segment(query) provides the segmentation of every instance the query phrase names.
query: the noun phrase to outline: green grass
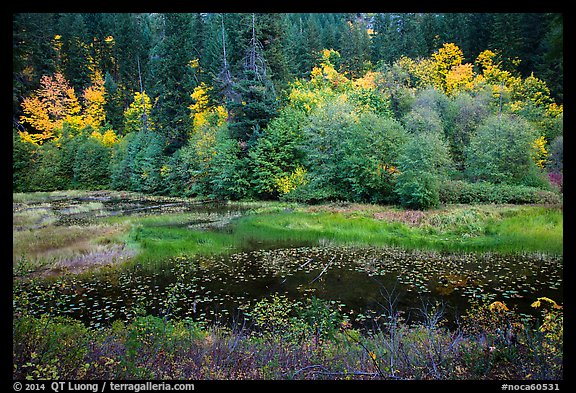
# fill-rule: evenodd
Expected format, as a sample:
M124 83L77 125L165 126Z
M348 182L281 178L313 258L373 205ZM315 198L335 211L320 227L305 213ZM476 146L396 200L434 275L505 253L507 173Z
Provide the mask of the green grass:
M205 212L177 212L156 214L104 217L97 219L96 225L115 229L105 237L124 244L138 252L135 262L158 263L174 256L212 254L273 247L340 245L347 246L387 246L457 252L538 252L559 255L563 254L563 214L561 209L538 206L516 205L451 205L423 212L406 210L391 206L339 203L311 206L281 202L259 202L234 202L245 214L226 225L227 219L219 225L221 230L201 230L188 227L188 223L208 218ZM26 228L41 224L48 227L14 234L15 257L27 254L33 255L49 250L69 247L70 243L90 238L90 228L54 227L55 217L46 204L37 206L47 208L14 212L14 225ZM85 196L87 192L63 192L14 194L14 200L23 203L47 202L51 198ZM85 205L89 210L102 208L98 202Z
M442 220L429 220L418 226L411 226L403 223L374 219L368 215L327 212L310 212L302 209L269 213L255 213L233 220L226 232L203 231L160 225L186 221L186 215L157 216L134 220L128 241L140 248L139 261L156 261L178 255L216 254L251 248L264 248L280 244L317 245L392 246L413 249L428 249L457 252L539 252L559 255L563 254L563 217L561 211L535 206L505 206L497 207L491 206L483 210L470 212L475 207L455 207L444 211L431 213L445 216Z
M133 227L127 239L128 243L138 250L138 254L136 258L136 262L143 262L150 263L161 262L168 258L181 255L207 255L229 251L236 249L237 243L232 236L225 234L196 231L185 228L176 228L152 226L150 227L140 225Z
M518 250L550 252L556 254L563 254L563 216L561 211L548 209L541 207L524 207L514 214L506 217L499 221L491 220L486 227L486 235L476 240L477 243L485 243L487 247L495 247L502 251L513 251Z
M425 248L450 251L480 252L485 251L510 252L539 252L562 254L563 248L563 221L561 212L537 207L526 207L509 216L498 219L490 218L476 225L476 233L469 234L467 222L461 225L455 224L449 229L439 229L426 225L418 227L406 225L402 223L371 219L366 217L345 217L341 214L325 213L299 213L266 215L246 218L238 223L236 231L245 236L249 234L260 237L308 239L314 241L328 239L336 244L348 245L379 246L389 245L410 248Z

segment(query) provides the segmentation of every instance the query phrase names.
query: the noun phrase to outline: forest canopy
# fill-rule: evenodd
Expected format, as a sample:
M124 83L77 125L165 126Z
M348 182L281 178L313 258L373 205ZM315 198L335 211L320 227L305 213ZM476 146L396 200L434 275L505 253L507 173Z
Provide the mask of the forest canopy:
M44 191L73 188L92 189L108 188L154 194L219 199L283 199L310 203L337 200L398 204L412 208L430 208L442 203L496 202L517 203L546 203L556 201L562 191L563 103L563 15L546 13L317 13L313 14L187 13L22 13L13 15L13 192Z

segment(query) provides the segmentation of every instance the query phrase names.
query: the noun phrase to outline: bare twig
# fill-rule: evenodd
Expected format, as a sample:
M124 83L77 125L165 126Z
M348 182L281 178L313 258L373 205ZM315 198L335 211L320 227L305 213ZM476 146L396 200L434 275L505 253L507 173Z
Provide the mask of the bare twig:
M337 371L331 371L322 365L310 365L297 370L290 376L293 378L300 373L308 370L319 369L319 371L312 371L312 374L316 374L334 376L348 376L352 375L357 376L365 376L376 377L380 375L376 372L354 371L347 372Z
M313 262L313 258L310 258L309 260L299 267L300 268L302 268L309 264L312 260Z
M314 282L321 277L328 268L333 261L334 261L335 257L335 255L324 268L320 274L309 283L312 283Z

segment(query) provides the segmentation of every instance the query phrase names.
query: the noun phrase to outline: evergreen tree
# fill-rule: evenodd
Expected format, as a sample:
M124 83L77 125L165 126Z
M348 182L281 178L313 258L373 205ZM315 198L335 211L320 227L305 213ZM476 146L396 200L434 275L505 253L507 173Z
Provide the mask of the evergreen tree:
M225 14L209 14L206 19L206 28L203 45L203 55L199 60L199 64L201 68L207 76L207 83L218 88L212 89L218 92L219 98L231 80L231 76L227 57L224 56L227 42L227 35L225 27ZM224 73L230 76L226 78L221 78Z
M195 70L191 65L191 61L195 59L191 39L192 18L190 14L170 14L164 14L164 23L163 38L152 51L151 76L152 87L151 94L156 100L152 113L157 127L157 131L166 136L170 142L171 149L176 149L183 146L190 130L189 111L188 107L192 104L190 95L197 83L195 76Z
M256 30L256 16L252 14L251 37L245 51L244 61L241 77L234 85L235 92L239 96L237 100L230 101L227 106L231 113L230 136L246 144L245 149L246 151L258 137L269 121L275 114L277 109L276 96L274 86L269 76L269 69L262 45L257 37Z
M360 76L370 58L369 45L369 39L365 23L354 18L342 26L343 45L342 46L342 58L344 59L342 63L344 70L348 72L350 76L355 78Z
M143 39L136 15L128 13L114 14L114 31L112 35L114 39L113 54L116 66L112 74L115 80L123 91L123 96L127 104L131 100L133 92L140 90L139 87L140 76L138 70L137 60L140 59L141 65L141 71L146 70L146 61L147 57L144 48Z
M303 20L301 14L290 15L288 16L287 39L288 42L286 50L290 59L289 66L290 74L294 77L301 78L307 75L310 71L310 60L309 58L304 35Z
M316 61L319 53L322 49L321 34L319 19L319 16L315 14L308 14L304 22L304 31L303 33L304 43L306 50L303 60L302 65L306 71L311 70Z
M417 14L418 21L417 26L418 31L417 36L421 41L419 49L419 56L424 57L429 57L435 50L441 46L440 37L440 15L433 13L426 13L422 14Z
M90 78L91 74L90 67L91 63L87 44L88 40L88 33L83 18L82 14L62 14L59 19L58 24L59 37L58 42L59 48L58 53L60 69L68 81L79 90L82 90L90 84Z
M48 13L18 13L13 15L12 44L13 89L12 109L14 125L22 131L23 130L18 119L22 113L20 105L23 97L27 97L37 86L42 75L52 75L56 70L56 53L54 49L55 23L55 15Z
M541 53L536 63L535 68L540 76L544 79L551 90L553 97L561 103L563 100L563 14L546 14L547 24L547 28L542 39L540 45Z
M377 13L374 18L374 22L373 27L374 35L371 41L372 45L372 60L374 64L380 61L391 63L394 59L393 51L391 50L392 30L390 13Z
M270 71L269 77L274 83L277 89L283 88L290 78L287 54L286 27L287 22L286 17L282 14L272 13L267 14L256 14L256 31L258 40L262 43L263 53Z
M124 104L122 94L117 84L108 71L105 76L104 86L105 92L105 98L104 109L106 113L106 119L108 123L116 132L123 131L123 120Z

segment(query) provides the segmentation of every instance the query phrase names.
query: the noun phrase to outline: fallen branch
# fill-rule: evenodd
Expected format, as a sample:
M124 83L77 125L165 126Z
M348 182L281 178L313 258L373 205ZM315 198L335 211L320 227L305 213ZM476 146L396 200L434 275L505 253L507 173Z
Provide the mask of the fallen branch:
M292 380L299 374L308 370L313 369L318 369L320 370L315 370L310 373L312 374L316 374L330 376L361 376L378 377L379 373L375 372L355 371L346 372L336 371L331 371L325 367L321 365L310 365L297 370L291 375Z
M334 261L335 257L335 255L324 268L320 274L314 279L309 283L312 283L322 276L324 273L328 268L333 261Z
M309 260L299 267L300 269L304 267L312 261L313 261L313 258L310 258Z

